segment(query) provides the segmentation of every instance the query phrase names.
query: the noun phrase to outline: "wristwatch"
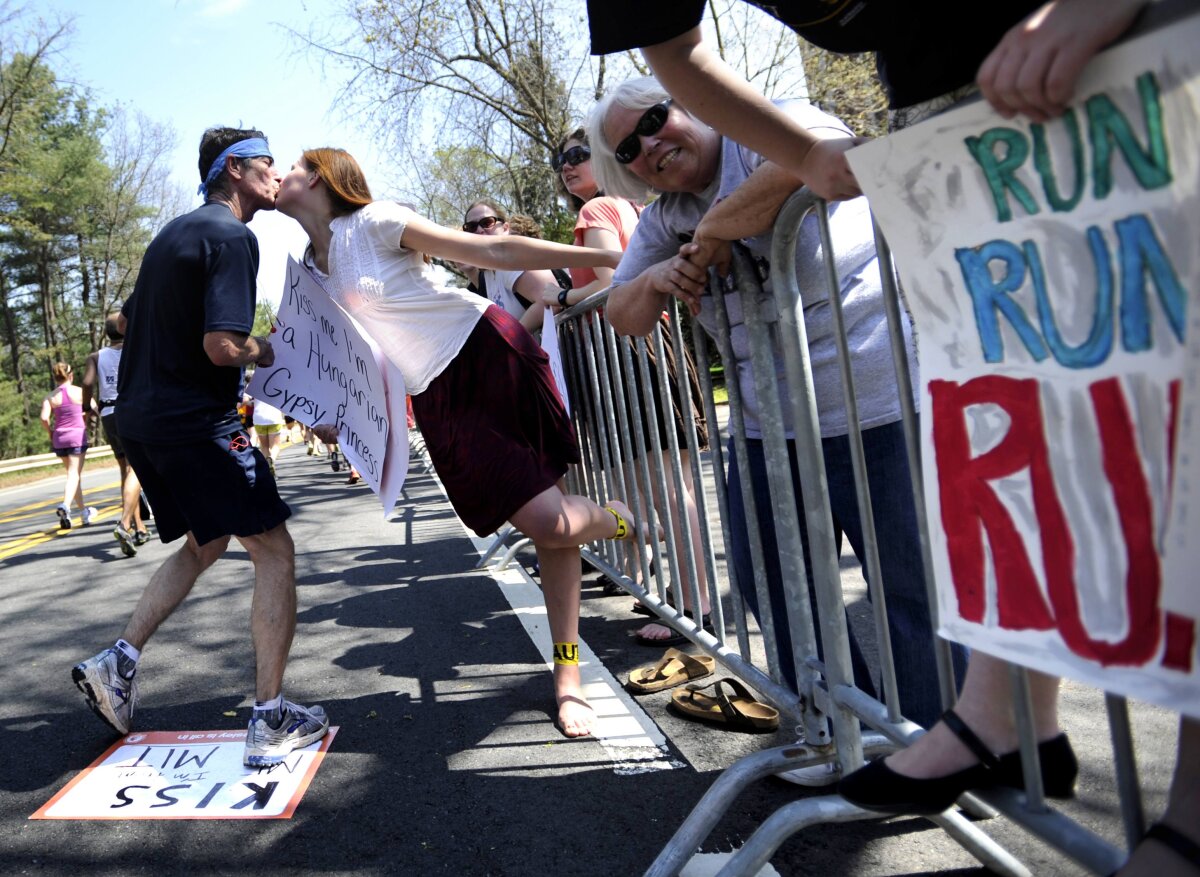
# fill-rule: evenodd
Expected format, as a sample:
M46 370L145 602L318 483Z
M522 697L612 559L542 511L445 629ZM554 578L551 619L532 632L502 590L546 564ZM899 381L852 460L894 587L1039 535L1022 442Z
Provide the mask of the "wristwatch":
M558 301L561 307L565 308L569 307L568 296L570 290L566 289L561 289L558 295Z

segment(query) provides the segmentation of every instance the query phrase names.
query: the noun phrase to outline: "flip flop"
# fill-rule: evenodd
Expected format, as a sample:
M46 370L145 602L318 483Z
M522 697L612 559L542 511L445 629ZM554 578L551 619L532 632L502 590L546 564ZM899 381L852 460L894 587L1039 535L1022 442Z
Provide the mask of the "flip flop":
M754 699L747 688L736 679L723 677L707 685L688 685L686 689L674 692L669 705L684 718L720 725L731 729L756 733L776 731L779 726L779 713L775 708ZM714 696L708 696L700 692L712 688ZM724 690L727 687L732 696Z
M712 674L715 668L715 659L709 656L694 656L672 648L667 650L657 663L637 668L630 672L626 688L634 694L646 694L661 691L695 679L702 678Z

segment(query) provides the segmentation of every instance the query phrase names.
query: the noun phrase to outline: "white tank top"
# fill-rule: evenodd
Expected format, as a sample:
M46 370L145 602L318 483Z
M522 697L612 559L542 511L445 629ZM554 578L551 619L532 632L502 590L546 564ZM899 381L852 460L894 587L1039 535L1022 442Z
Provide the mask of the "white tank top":
M98 352L97 363L97 386L96 390L100 407L100 413L102 417L113 413L118 394L117 390L118 370L121 354L121 348L104 347Z

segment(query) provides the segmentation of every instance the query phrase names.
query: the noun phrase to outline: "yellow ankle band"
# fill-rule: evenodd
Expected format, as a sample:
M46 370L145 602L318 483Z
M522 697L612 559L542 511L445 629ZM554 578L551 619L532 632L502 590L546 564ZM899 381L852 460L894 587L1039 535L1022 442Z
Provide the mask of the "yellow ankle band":
M613 508L607 506L603 507L614 516L617 526L616 533L610 538L614 540L623 540L627 536L628 530L628 525L621 515Z
M579 650L578 643L572 642L555 642L553 645L553 652L554 664L559 665L573 666L579 664Z

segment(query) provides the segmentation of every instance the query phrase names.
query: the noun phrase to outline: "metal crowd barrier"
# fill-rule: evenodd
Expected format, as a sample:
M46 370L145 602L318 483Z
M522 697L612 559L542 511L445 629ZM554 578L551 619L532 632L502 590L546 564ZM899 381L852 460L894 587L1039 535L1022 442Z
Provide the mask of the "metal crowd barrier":
M660 526L667 538L659 544L601 543L583 548L583 557L780 710L782 727L795 726L795 743L755 753L728 768L704 795L645 874L649 877L676 876L741 792L752 782L792 768L837 763L824 782L857 768L869 756L908 744L924 731L904 718L897 689L850 365L840 309L839 286L825 204L803 189L786 203L775 224L771 303L745 253L736 250L733 275L750 337L774 525L787 592L786 607L794 654L778 655L769 596L761 576L755 579L760 621L755 625L737 587L733 563L718 567L717 558L731 542L725 452L709 375L711 341L697 324L692 335L709 439L707 471L693 425L683 447L669 428L665 448L656 429L642 430L672 405L661 324L648 338L619 338L602 315L608 293L600 293L558 315L559 339L583 461L568 473L569 489L600 501L623 498L653 533ZM866 546L864 565L874 612L883 702L856 688L852 675L838 555L829 502L802 308L792 258L801 221L817 210L850 429L850 445ZM1025 671L1013 666L1014 693L1028 792L996 791L963 795L958 804L971 815L986 817L1001 812L1094 873L1108 874L1122 864L1126 854L1084 827L1047 807L1042 793ZM755 874L784 840L803 827L821 823L881 818L833 795L798 799L770 816L720 872L721 877ZM876 228L885 302L918 517L931 611L935 611L928 533L924 519L917 424L900 314L902 305L887 246ZM744 421L723 289L714 277L713 292L719 329L716 344L726 369L729 438L739 463L750 550L755 569L764 567L747 456ZM1107 697L1126 838L1131 848L1144 829L1125 702ZM1004 875L1028 875L1028 869L954 809L929 818L991 870ZM816 612L812 611L778 386L771 351L782 348L800 476ZM682 493L687 466L694 484L701 544L695 544L685 504L648 502L651 490L667 497L669 483ZM670 342L679 354L677 398L685 423L692 424L680 318L669 315ZM952 706L956 695L948 643L935 645L942 705ZM712 634L676 607L701 605L699 586L701 564L711 606ZM658 394L647 391L642 406L628 404L638 386L652 388L651 369L656 370ZM794 662L797 692L782 681L780 661ZM517 532L501 532L483 562L490 562ZM755 661L751 638L760 635L766 660ZM641 484L648 499L640 511L634 501ZM509 547L500 563L509 561L520 544ZM716 499L717 515L709 514L709 496ZM818 658L817 629L825 646Z

